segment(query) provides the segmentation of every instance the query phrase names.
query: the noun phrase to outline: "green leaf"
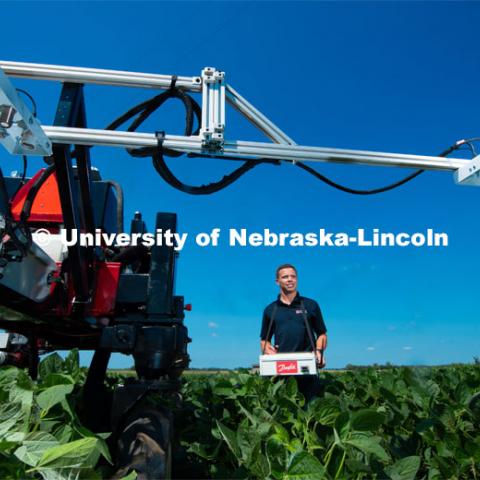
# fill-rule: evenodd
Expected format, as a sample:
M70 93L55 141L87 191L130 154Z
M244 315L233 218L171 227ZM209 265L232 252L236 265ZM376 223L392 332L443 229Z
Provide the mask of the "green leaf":
M197 442L193 442L188 445L188 451L193 453L198 456L204 459L212 461L216 460L216 454L208 452L205 445L200 444L202 443Z
M67 443L72 440L73 434L74 432L73 427L67 424L62 424L54 433L55 438L61 443Z
M242 456L242 461L246 466L250 466L249 464L255 455L260 443L261 438L256 428L252 427L248 428L248 424L246 425L242 423L238 428L236 435L237 444Z
M290 441L290 438L288 432L282 425L276 424L274 427L276 434L275 436L283 443L286 444Z
M288 458L288 454L285 443L280 440L277 434L274 434L269 437L265 445L265 450L268 457L272 466L272 471L274 470L281 471L283 476L283 473L286 469L286 465Z
M35 467L45 451L59 444L58 440L47 432L35 432L26 436L23 441L23 445L18 448L13 454L21 461L30 466Z
M4 438L5 438L5 441L10 442L14 442L17 444L22 442L27 434L25 431L14 431L6 434ZM22 425L19 425L15 428L20 428L21 426ZM24 428L26 426L24 425L23 425Z
M338 433L338 434L343 440L347 436L349 432L350 424L349 419L350 421L349 413L350 412L347 411L343 412L339 415L338 416L335 421L334 428Z
M320 424L325 425L333 425L341 412L340 406L338 400L333 398L325 398L321 399L316 399L311 403L315 402L311 408L313 409L315 418Z
M13 403L11 404L5 404L1 405L0 410L0 439L4 439L6 435L17 431L17 425L21 420L23 416L23 412L21 403Z
M236 396L234 389L231 384L230 382L224 381L219 381L213 388L212 394L216 395L221 396Z
M42 379L42 386L41 384L42 389L57 385L63 385L74 384L75 382L72 376L60 373L49 373L46 377Z
M250 421L252 425L256 425L257 423L257 418L253 415L239 402L237 402L237 405L238 407L241 411Z
M291 399L295 398L298 392L298 386L295 378L288 378L286 382L286 395Z
M77 418L77 416L74 410L73 410L67 397L63 398L60 403L64 411L68 413L70 419L73 423Z
M53 431L59 427L59 425L64 424L63 418L61 422L57 416L57 419L43 418L40 423L39 427L41 431L54 434L53 433Z
M234 455L235 455L236 459L240 461L242 457L241 452L238 445L235 432L227 427L217 420L216 423L219 431L222 437Z
M410 456L401 459L397 461L392 465L384 469L388 475L391 480L415 480L418 471L420 467L421 460L419 456Z
M286 473L284 476L284 480L319 480L325 477L325 468L316 457L304 451L300 451L292 454L289 460Z
M385 419L384 415L372 409L362 409L352 414L350 420L350 424L352 429L358 431L375 431L384 423Z
M80 364L79 353L78 349L72 349L69 353L65 359L64 364L65 371L73 377L77 379L80 372Z
M66 385L61 384L50 387L40 393L37 398L37 403L44 411L48 411L54 405L61 402L65 399L66 395L72 392L74 387L72 384Z
M21 424L18 428L27 433L33 402L33 396L34 384L28 375L24 372L20 370L17 375L15 380L11 385L8 395L8 402L13 403L20 403L22 412Z
M364 453L374 455L381 460L386 461L390 460L389 456L385 450L380 446L381 439L380 437L356 434L349 439L344 441L344 444L350 445L358 449Z
M97 438L97 451L111 464L113 464L109 449L108 448L107 443L101 438Z
M136 480L137 478L137 471L136 473L133 469L127 476L121 478L123 479L120 480Z
M53 447L45 451L37 465L37 469L52 468L56 469L65 468L90 468L94 467L98 459L99 453L92 455L97 448L98 439L92 437L89 437Z
M256 426L258 434L262 437L264 437L269 434L272 428L272 424L271 423L263 422Z
M17 383L18 376L22 373L24 374L23 371L15 367L2 367L0 370L0 389L4 391L5 390L10 390L11 386Z
M0 452L3 453L7 453L14 447L18 446L18 444L17 442L5 441L0 441Z
M58 353L56 352L49 355L42 360L39 365L39 375L41 379L46 378L48 374L53 373L62 373L64 363L63 360Z
M18 402L22 404L23 410L25 413L30 411L30 409L33 403L33 390L29 390L21 388L15 385L12 388L9 393L9 402L15 403Z
M264 479L269 477L271 472L271 469L269 461L267 457L261 453L259 453L256 461L254 465L254 469L256 473L260 478Z

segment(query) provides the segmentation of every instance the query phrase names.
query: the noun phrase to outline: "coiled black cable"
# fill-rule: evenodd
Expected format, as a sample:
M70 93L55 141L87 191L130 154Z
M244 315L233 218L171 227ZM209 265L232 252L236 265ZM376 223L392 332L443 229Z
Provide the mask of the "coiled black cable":
M157 147L146 147L126 150L134 157L144 157L151 156L153 165L158 174L171 186L185 193L196 195L212 194L225 188L263 161L247 160L238 168L218 181L198 186L185 184L177 178L165 162L164 156L179 157L184 153L163 148L163 136L157 134L158 142ZM197 102L180 88L175 86L176 79L172 76L172 85L168 90L130 109L105 128L109 130L114 130L124 123L136 116L126 131L133 132L155 111L171 98L177 98L182 101L185 108L185 125L184 136L198 135L201 122L201 109ZM193 131L194 117L197 122L197 129Z

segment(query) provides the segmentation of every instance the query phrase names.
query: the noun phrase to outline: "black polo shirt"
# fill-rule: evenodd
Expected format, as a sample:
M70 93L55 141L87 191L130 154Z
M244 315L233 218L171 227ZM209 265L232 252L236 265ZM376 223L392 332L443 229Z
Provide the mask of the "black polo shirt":
M264 311L261 332L260 336L261 340L266 340L271 341L272 336L276 337L273 344L278 346L278 352L291 352L312 351L311 345L305 325L304 315L302 312L302 303L309 323L314 333L314 337L326 333L326 329L320 308L317 302L311 299L301 296L298 294L290 305L283 303L280 299L280 294L277 300L268 305ZM275 305L276 306L272 327L267 339L267 334Z

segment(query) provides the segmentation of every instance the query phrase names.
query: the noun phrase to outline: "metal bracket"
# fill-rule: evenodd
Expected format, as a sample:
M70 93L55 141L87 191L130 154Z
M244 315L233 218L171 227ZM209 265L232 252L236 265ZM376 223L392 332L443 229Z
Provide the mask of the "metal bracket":
M28 109L7 77L0 67L0 142L11 154L24 155L36 155L47 156L52 153L52 146L51 142L42 129L39 123Z
M200 135L202 138L202 145L211 151L220 150L224 142L225 118L225 73L212 67L207 67L202 70L203 91L202 89L202 123L200 131Z
M480 154L466 164L454 172L454 177L455 183L461 185L476 186L480 186Z

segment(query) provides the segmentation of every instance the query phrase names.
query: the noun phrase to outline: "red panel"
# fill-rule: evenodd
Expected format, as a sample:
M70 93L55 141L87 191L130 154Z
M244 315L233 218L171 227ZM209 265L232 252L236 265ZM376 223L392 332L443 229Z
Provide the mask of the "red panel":
M63 218L57 184L56 174L54 172L45 182L41 187L33 203L30 216L28 221L35 222L46 222L63 223ZM12 201L12 214L15 220L19 220L21 211L23 207L26 197L32 186L45 169L41 169L33 178L22 187Z
M91 310L91 315L96 317L103 316L108 316L113 314L115 305L119 280L121 265L121 263L113 262L101 262L98 266L95 296Z
M292 373L290 374L298 373L298 362L296 361L277 361L276 364L276 372L279 373Z

